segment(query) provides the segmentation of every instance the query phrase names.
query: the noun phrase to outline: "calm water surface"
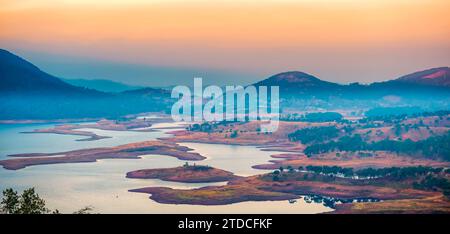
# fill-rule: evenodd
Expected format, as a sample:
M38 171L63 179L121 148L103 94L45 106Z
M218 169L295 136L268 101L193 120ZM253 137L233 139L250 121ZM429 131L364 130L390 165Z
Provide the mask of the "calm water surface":
M153 186L161 186L182 189L189 189L212 185L222 185L226 182L214 183L183 183L169 182L152 179L125 179L126 172L134 170L149 168L163 168L179 166L186 162L169 156L153 155L147 155L139 159L107 159L92 163L59 164L34 166L15 171L0 168L0 190L11 187L20 190L30 187L35 187L38 193L47 201L47 205L53 209L58 209L62 212L72 212L86 206L93 206L95 212L104 213L315 213L331 211L331 209L315 203L307 203L300 199L292 205L286 201L250 202L244 202L228 205L213 206L160 204L149 199L147 194L133 193L127 191L130 189ZM170 135L166 133L174 129L158 129L163 128L181 127L179 123L163 123L152 126L159 131L151 132L119 131L109 131L93 129L85 129L111 138L94 141L75 141L84 137L41 133L39 134L24 134L19 132L31 131L37 128L48 128L54 126L50 124L34 124L0 125L0 159L6 159L8 154L40 152L55 152L95 147L106 147L141 141L150 140ZM275 152L260 151L258 148L250 146L237 146L213 144L182 143L208 158L196 164L208 165L230 171L240 175L253 175L266 172L262 170L251 169L252 165L266 163Z

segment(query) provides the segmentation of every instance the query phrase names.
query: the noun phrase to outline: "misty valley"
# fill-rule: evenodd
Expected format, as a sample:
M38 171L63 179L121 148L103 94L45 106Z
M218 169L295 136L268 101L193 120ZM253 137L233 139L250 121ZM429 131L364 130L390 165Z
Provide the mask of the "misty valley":
M31 213L26 203L28 197L34 197L39 205L33 212L40 213L253 213L450 213L450 174L450 110L449 67L438 67L412 73L396 79L369 84L341 84L325 81L304 72L283 72L257 82L242 85L237 100L223 103L226 98L236 97L218 86L209 86L191 93L189 87L183 86L181 90L168 88L125 86L105 82L111 89L95 90L103 82L67 82L43 71L24 59L5 50L0 50L1 82L0 123L0 188L3 192L3 213ZM264 101L263 106L249 92L277 86ZM232 111L232 118L205 118L205 109L211 116ZM269 132L265 127L269 122L278 124ZM174 118L174 111L189 118ZM198 224L185 221L184 227ZM207 229L207 223L197 223Z

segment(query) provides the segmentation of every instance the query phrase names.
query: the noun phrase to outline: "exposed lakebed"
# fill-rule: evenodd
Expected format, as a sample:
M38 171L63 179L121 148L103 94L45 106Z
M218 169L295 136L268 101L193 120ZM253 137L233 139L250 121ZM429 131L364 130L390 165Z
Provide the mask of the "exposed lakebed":
M226 205L185 205L161 204L149 199L146 194L128 192L128 190L144 187L167 187L179 189L190 189L213 185L223 185L227 182L205 183L184 183L165 181L154 179L131 179L124 177L128 171L143 169L179 167L186 162L173 157L161 155L145 155L138 159L102 159L94 163L77 163L31 166L17 171L0 168L0 189L11 187L19 190L29 187L35 187L39 194L46 200L49 207L64 212L71 212L86 206L93 206L95 212L106 213L318 213L332 210L319 203L307 203L300 199L295 203L291 204L287 201L275 201L243 202ZM98 147L107 147L136 142L150 140L169 136L167 132L172 131L179 124L165 123L152 125L155 131L148 132L87 129L99 135L112 137L93 141L76 141L80 136L50 134L50 133L25 134L20 132L28 132L38 128L46 128L54 126L49 124L41 125L34 124L12 125L0 125L0 159L6 159L9 154L46 152L47 153ZM206 159L195 163L211 166L232 172L237 175L246 176L265 173L265 170L252 169L253 165L264 163L271 159L270 155L278 152L261 151L258 147L194 143L181 143L182 146L186 146L206 157Z

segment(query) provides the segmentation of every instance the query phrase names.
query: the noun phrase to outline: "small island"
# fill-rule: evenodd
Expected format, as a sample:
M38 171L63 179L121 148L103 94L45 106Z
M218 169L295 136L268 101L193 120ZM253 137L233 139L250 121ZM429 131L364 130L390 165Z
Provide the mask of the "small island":
M189 183L199 183L218 182L229 181L235 179L239 177L230 172L208 166L200 165L189 165L186 161L186 164L182 166L173 168L147 169L132 171L127 173L126 177L129 178L152 179L158 179L166 181L180 182Z
M193 189L177 189L165 187L148 187L128 190L134 192L151 194L150 198L157 202L167 204L214 205L223 205L248 201L276 201L297 199L302 196L312 196L319 199L325 205L333 209L335 213L449 213L450 209L448 202L449 197L448 184L445 180L450 172L442 168L425 167L421 166L400 168L396 167L380 169L369 168L353 171L348 168L307 166L305 170L296 170L291 167L286 170L282 168L266 174L244 177L230 181L226 185L218 186L209 186Z
M298 196L293 194L278 192L267 191L256 188L252 186L242 185L227 185L225 186L209 186L196 189L174 189L166 187L150 187L128 190L131 192L144 193L151 194L150 198L158 203L169 204L209 205L224 205L249 201L280 201L300 198Z
M93 148L69 151L65 152L47 153L33 153L9 155L7 156L15 158L12 159L0 160L0 165L9 170L15 170L22 169L29 166L40 165L63 163L71 163L94 162L100 159L115 159L119 158L124 159L138 159L142 156L151 154L172 156L182 160L203 160L205 157L195 152L191 152L193 149L173 143L158 141L146 141L142 142L133 143L111 147Z
M102 119L93 123L88 123L78 124L68 123L48 128L36 129L32 131L22 133L32 134L37 133L50 133L64 135L68 135L83 136L88 137L76 140L79 141L93 141L112 137L108 136L102 136L90 131L85 129L94 129L112 131L127 131L148 132L155 131L150 128L154 123L159 123L168 121L169 120L163 117L155 119L148 119L144 118L138 119L136 118L132 119L118 120L114 120ZM79 130L84 129L86 130Z

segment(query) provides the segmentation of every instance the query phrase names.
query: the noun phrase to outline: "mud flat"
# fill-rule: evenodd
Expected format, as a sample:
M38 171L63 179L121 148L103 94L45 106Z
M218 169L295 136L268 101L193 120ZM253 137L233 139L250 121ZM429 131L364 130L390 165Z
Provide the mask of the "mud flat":
M5 169L15 170L24 168L28 166L48 164L65 163L95 162L98 159L105 159L124 158L128 159L139 158L138 156L152 154L165 155L175 157L181 160L202 160L206 158L201 155L194 152L190 148L173 143L157 141L144 141L146 142L133 143L114 147L96 148L77 150L64 152L50 153L40 153L22 154L8 155L11 157L16 157L18 158L3 160L0 163Z
M197 189L187 190L162 187L151 187L129 190L133 192L146 193L151 194L150 198L160 203L179 204L212 205L221 205L247 201L266 201L295 199L302 195L323 196L351 201L355 199L367 198L381 200L381 202L361 203L351 203L337 204L337 212L346 213L364 213L373 208L374 212L394 213L402 207L404 213L450 213L450 203L447 198L443 197L441 192L420 190L412 187L412 182L408 179L397 181L393 181L388 178L370 179L358 179L331 177L319 174L298 172L286 173L281 174L282 181L273 181L271 173L255 176L245 177L230 181L226 186L210 186ZM429 207L422 212L419 207ZM390 209L391 204L396 204Z
M254 136L248 135L247 137L231 138L225 137L224 133L215 133L197 132L193 132L185 130L179 130L175 131L168 132L175 136L168 138L162 138L160 139L175 142L187 142L196 143L219 144L237 145L246 146L258 146L269 145L269 144L273 145L277 145L276 141L267 137L263 138L258 138ZM283 142L284 144L288 142Z
M260 121L250 121L252 122L227 124L225 125L220 125L210 132L193 131L185 130L174 131L170 132L174 137L162 139L174 142L189 142L200 143L219 144L260 146L266 150L271 150L291 152L301 152L304 148L302 144L289 141L287 135L293 131L311 125L310 123L290 122L280 122L278 130L270 134L265 134L258 131L262 122ZM237 132L237 137L230 137L233 132Z
M168 122L173 121L165 117L163 118L154 118L146 119L148 118L133 119L120 121L103 119L98 121L94 123L78 124L67 124L57 125L52 128L40 129L36 129L33 131L22 133L49 133L67 135L72 135L85 136L89 138L80 139L77 141L92 141L111 137L107 136L101 136L89 131L81 130L76 129L94 129L116 131L129 131L148 132L155 131L150 128L153 124L158 123Z
M76 140L78 141L91 141L108 138L112 138L108 136L101 136L91 132L86 131L76 130L80 125L58 125L53 128L41 129L37 129L33 131L29 132L21 132L24 133L28 134L37 133L49 133L65 135L71 135L84 136L88 138L78 139Z
M131 192L147 193L151 195L151 199L159 203L172 204L183 204L206 205L223 205L247 201L271 201L295 199L299 197L292 194L265 191L252 187L230 186L210 186L197 189L189 190L184 190L161 187L152 187L129 190Z
M133 171L127 173L126 177L129 178L152 179L158 179L166 181L180 182L189 183L197 183L220 182L227 181L239 178L230 172L215 168L207 166L191 165L186 165L179 167L172 168L152 169L146 169Z
M447 197L439 195L435 196L421 199L413 199L393 200L371 203L360 203L344 204L340 204L336 206L336 210L330 213L345 214L413 214L450 214L450 203Z
M359 156L355 153L343 153L338 157L335 153L331 153L312 156L314 157L308 157L303 154L283 154L271 155L275 160L270 160L269 164L254 165L253 168L258 169L277 169L281 166L284 167L291 166L295 168L302 166L304 167L309 165L316 166L335 166L357 168L364 168L371 167L375 168L392 167L424 166L437 167L450 167L450 162L429 159L417 157L404 156L389 152L378 151L376 152L371 152L375 155L369 157Z

